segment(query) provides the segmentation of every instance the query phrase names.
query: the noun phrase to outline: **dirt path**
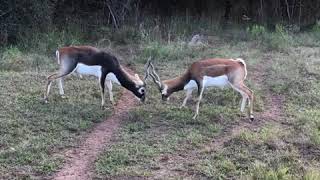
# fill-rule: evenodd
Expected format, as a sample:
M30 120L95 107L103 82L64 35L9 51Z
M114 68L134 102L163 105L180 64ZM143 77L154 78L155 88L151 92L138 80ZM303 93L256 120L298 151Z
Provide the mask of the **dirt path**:
M85 180L92 179L94 168L93 164L97 156L102 152L104 148L110 141L113 135L117 130L119 126L122 119L125 119L129 110L134 107L137 102L131 93L127 90L123 90L122 95L114 109L114 113L111 117L104 121L94 128L92 132L87 135L78 148L68 150L65 154L66 162L63 168L53 176L53 179L58 180Z

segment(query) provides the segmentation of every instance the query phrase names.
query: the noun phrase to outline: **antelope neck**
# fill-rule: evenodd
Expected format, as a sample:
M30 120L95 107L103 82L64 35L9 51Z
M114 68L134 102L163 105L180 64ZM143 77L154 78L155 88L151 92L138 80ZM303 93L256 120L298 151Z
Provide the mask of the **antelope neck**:
M190 80L188 73L186 73L181 76L171 79L164 81L164 85L165 83L168 87L168 91L171 92L176 92L184 89L184 87Z
M121 86L125 87L127 89L132 91L132 90L136 89L136 85L134 81L131 78L131 77L128 72L126 72L121 66L112 72L114 73L114 74L118 80L120 82Z

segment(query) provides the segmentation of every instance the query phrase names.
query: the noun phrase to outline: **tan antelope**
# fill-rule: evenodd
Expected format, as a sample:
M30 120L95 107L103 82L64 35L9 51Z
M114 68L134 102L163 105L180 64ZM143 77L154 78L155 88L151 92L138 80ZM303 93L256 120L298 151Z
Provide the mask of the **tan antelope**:
M101 92L101 105L104 106L105 104L105 97L104 93L105 87L105 81L107 77L109 77L108 81L112 81L118 83L122 86L130 91L143 102L145 99L146 88L145 80L148 75L147 73L145 77L143 82L137 74L132 75L123 68L120 64L117 58L110 54L93 47L89 46L72 46L70 47L65 47L58 49L56 53L59 66L59 72L53 74L48 77L44 99L47 104L48 100L49 91L53 80L59 79L59 84L60 94L64 95L62 84L62 78L76 70L81 74L91 74L99 77ZM93 72L99 70L101 72ZM76 69L80 67L82 69ZM110 94L110 87L109 92Z
M153 80L156 84L162 96L162 100L168 100L170 95L175 92L182 90L186 90L186 96L183 102L181 107L184 107L191 96L194 89L198 89L198 98L196 106L196 111L193 117L194 120L199 114L199 110L200 102L202 98L204 89L211 86L222 87L229 85L235 90L239 92L242 96L242 99L240 111L243 112L246 104L247 99L249 99L249 116L252 121L254 119L253 112L253 98L254 100L253 92L243 83L247 75L246 65L244 61L240 58L236 59L223 59L217 58L215 59L210 59L202 60L192 63L191 65L184 74L178 77L172 79L161 81L159 77L154 68L154 65L149 61L148 69L151 65L152 70L150 74Z

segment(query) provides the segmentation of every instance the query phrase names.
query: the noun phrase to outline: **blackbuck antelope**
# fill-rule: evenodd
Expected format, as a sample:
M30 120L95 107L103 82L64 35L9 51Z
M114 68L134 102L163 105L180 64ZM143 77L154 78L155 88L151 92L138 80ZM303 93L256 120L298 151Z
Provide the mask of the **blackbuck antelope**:
M177 77L172 79L161 81L158 75L155 70L154 66L150 61L148 67L149 69L150 65L152 69L150 75L157 86L162 96L162 100L168 100L170 95L175 92L182 90L186 90L186 96L183 102L181 107L184 107L191 96L194 89L198 88L198 98L196 106L196 111L193 117L194 120L199 114L199 108L200 102L202 98L204 89L212 86L223 87L229 85L238 92L242 95L242 99L240 111L243 112L246 104L246 100L249 99L249 115L250 119L254 120L253 111L253 98L254 100L253 92L243 83L247 75L246 65L243 59L216 59L210 59L198 61L193 63L182 76Z
M62 78L76 70L81 74L90 74L99 77L101 92L101 105L104 106L105 104L105 97L104 93L105 89L105 81L107 77L108 79L107 85L109 89L109 94L111 89L110 87L111 81L118 83L122 86L130 91L143 102L145 99L146 88L145 80L148 75L147 73L145 77L143 82L137 74L132 75L123 68L120 64L116 57L110 54L93 47L89 46L73 46L71 47L65 47L58 49L56 53L59 66L59 72L53 74L48 77L44 98L45 102L48 102L48 97L50 90L51 85L53 80L59 79L60 94L64 95L62 84Z

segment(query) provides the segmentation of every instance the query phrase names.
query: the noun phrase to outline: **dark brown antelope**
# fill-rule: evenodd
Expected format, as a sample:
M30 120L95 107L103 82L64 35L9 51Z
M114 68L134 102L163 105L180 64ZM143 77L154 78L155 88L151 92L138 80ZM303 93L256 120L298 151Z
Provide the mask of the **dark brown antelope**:
M221 59L215 58L217 59L212 59L202 60L195 62L190 66L184 74L178 77L172 79L161 81L159 77L154 68L154 65L149 61L148 69L151 65L152 70L150 74L153 80L156 84L162 96L162 100L168 100L169 96L173 93L182 90L186 90L186 96L183 102L181 107L184 107L191 96L194 89L198 89L198 98L196 106L196 111L193 117L194 120L199 114L199 108L200 102L202 98L204 89L212 86L223 87L229 85L235 90L239 92L242 96L242 99L240 111L243 112L246 104L247 99L249 99L249 115L250 119L254 120L253 111L253 98L254 100L253 92L243 83L247 75L246 65L243 59Z
M141 80L137 74L132 75L123 68L120 64L116 57L110 54L93 47L89 46L73 46L69 47L65 47L58 49L56 53L59 66L59 72L53 74L48 77L44 99L47 104L48 100L49 91L53 80L59 79L60 94L64 95L62 84L62 78L76 70L77 68L81 67L80 74L91 74L99 77L101 92L101 105L104 106L105 104L105 97L104 93L105 87L105 81L108 76L111 81L118 83L122 86L130 91L143 102L145 99L145 95L146 91L145 86L146 86L145 82ZM92 72L97 70L100 70L100 72ZM145 79L147 78L147 73Z
M101 66L88 66L81 63L78 63L77 68L76 66L75 73L81 78L83 78L83 75L91 75L97 77L100 81L101 73ZM108 90L109 95L109 99L112 104L115 104L112 90L113 86L112 82L113 83L117 83L115 84L121 85L113 73L108 73L110 74L107 74L105 83ZM59 93L62 98L64 98L63 79L64 78L59 78ZM58 52L57 54L59 54Z

